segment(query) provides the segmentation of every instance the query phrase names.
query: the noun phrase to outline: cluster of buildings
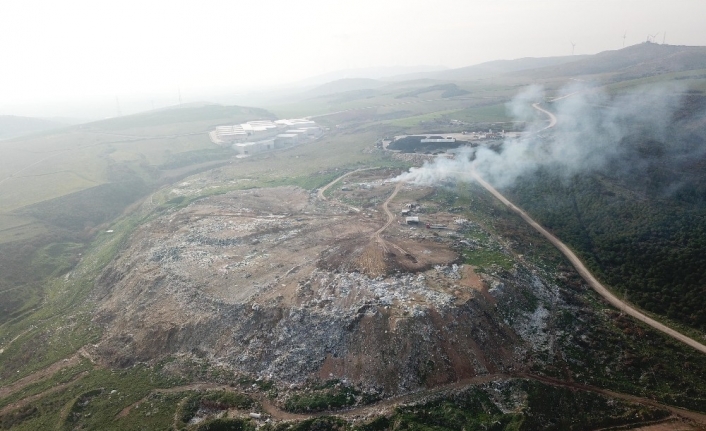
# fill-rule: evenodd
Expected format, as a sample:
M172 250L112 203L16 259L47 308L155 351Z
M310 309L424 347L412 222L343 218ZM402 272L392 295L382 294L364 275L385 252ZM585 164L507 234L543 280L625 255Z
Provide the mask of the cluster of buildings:
M414 212L421 210L421 206L418 203L414 202L412 203L406 203L405 208L401 211L401 215L405 217L405 223L409 225L417 225L421 222L418 216L414 216L413 213Z
M306 119L285 119L276 121L264 120L258 120L240 124L227 126L219 126L208 134L213 142L220 145L231 145L241 155L245 156L292 146L317 138L323 133L322 128L313 121Z
M455 143L456 139L454 137L444 136L431 135L431 136L427 135L427 136L422 137L420 142L423 143Z
M472 140L497 139L501 139L505 137L505 131L503 130L500 132L494 132L491 128L487 133L481 132L467 132L465 131L461 133L464 135L468 135L467 139Z

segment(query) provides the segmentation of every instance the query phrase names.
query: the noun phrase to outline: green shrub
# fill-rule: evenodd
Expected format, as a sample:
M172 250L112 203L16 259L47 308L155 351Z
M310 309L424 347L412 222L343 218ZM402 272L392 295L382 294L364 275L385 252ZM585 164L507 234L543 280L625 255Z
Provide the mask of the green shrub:
M251 421L242 419L232 419L220 418L201 423L196 429L196 431L246 431L255 430L255 427Z

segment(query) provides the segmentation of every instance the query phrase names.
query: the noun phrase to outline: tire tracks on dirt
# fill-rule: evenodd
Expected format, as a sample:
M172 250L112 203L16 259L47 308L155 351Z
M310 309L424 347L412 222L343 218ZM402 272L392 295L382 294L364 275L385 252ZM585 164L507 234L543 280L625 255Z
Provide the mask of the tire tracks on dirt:
M367 168L361 168L351 171L340 176L335 179L318 190L317 195L320 200L327 201L327 199L324 194L327 190L341 180L345 178L358 172L369 170L378 169L377 167L371 167ZM351 208L355 209L356 212L360 212L360 209L358 209L349 205L345 205Z
M46 396L60 391L68 387L77 381L89 375L89 371L83 371L70 379L69 381L54 386L42 392L23 398L0 409L0 415L3 415L14 410L24 407L29 404Z
M0 386L0 398L5 398L20 390L21 390L30 385L53 375L63 369L72 367L76 365L80 362L81 357L78 353L68 358L63 359L47 367L32 374L26 376L6 386Z

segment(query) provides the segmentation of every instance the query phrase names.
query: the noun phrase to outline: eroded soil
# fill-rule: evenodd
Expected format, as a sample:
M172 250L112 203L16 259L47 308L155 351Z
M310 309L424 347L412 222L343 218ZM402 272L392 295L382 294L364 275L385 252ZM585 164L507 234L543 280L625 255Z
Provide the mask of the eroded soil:
M168 355L206 357L237 372L296 383L308 379L346 379L378 393L393 394L517 368L523 354L522 341L513 330L493 315L494 299L488 292L489 285L471 267L460 265L456 245L464 226L454 215L427 210L422 217L434 224L444 223L444 229L427 229L425 223L406 225L402 210L411 206L418 214L424 211L413 200L427 195L430 190L389 182L390 170L368 170L353 173L328 190L326 197L294 187L245 190L198 200L184 208L160 216L136 230L122 254L103 272L94 295L99 307L94 320L106 326L105 339L92 351L110 366L126 366L139 361L152 361Z

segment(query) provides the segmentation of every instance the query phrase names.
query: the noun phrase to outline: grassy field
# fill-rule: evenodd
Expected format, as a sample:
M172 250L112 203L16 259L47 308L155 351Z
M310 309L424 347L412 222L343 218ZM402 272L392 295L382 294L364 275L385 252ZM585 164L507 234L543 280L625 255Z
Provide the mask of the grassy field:
M25 217L7 214L0 214L0 226L3 226L0 230L0 244L7 242L17 241L21 241L46 232L46 227Z
M507 111L504 103L499 103L482 106L472 107L457 111L450 115L450 118L470 123L482 123L507 122L514 120Z
M706 91L706 69L699 69L685 72L677 72L637 79L623 81L605 86L606 90L611 93L617 93L628 90L632 90L644 86L664 84L673 84L684 88L684 90L694 90L702 92Z
M213 149L214 145L209 140L206 132L219 124L229 124L259 118L274 118L268 111L251 108L229 107L214 105L201 108L184 108L112 119L73 127L65 130L1 142L0 149L3 156L0 160L0 202L5 213L17 208L111 181L109 170L116 166L136 170L140 165L157 166L166 163L180 153Z
M458 111L452 109L450 110L445 110L427 113L419 115L410 116L405 118L383 121L382 124L387 124L398 127L409 128L422 126L426 123L435 122L435 121L444 120L448 121L449 115Z

